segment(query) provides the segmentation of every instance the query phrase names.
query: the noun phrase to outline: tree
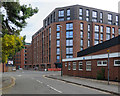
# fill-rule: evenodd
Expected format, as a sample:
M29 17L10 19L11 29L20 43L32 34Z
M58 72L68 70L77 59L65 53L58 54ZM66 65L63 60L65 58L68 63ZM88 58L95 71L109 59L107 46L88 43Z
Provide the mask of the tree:
M21 32L23 27L24 29L27 24L26 20L38 12L38 9L36 8L34 9L33 10L31 5L27 6L28 5L20 5L20 3L18 2L2 2L2 10L3 8L2 17L2 38L0 38L1 41L2 39L2 63L6 63L8 59L9 56L13 56L16 52L21 50L21 49L25 47L23 46L25 42L25 35L24 37L20 36L20 32Z

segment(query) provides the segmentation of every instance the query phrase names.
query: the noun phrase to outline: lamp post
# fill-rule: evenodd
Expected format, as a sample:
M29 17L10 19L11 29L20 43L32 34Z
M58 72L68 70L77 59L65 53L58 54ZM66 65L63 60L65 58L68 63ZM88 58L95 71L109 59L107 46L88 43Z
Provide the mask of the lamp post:
M109 84L109 49L107 50L108 56L108 86Z
M61 54L61 78L63 74L62 66L63 68L62 63L62 27L63 26L59 25L60 31L60 42Z

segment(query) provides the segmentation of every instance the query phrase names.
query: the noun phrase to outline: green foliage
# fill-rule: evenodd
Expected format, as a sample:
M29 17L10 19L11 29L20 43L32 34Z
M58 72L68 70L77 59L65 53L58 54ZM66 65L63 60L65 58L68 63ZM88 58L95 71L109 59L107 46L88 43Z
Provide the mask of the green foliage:
M24 48L25 40L26 36L21 37L20 34L20 33L22 30L23 27L24 29L27 24L26 19L30 18L32 16L38 12L38 8L32 9L31 5L27 6L28 5L20 5L19 2L2 2L2 6L4 10L5 13L6 11L6 14L2 13L2 36L1 40L2 42L2 63L6 63L8 58L8 57L16 55L14 54L19 51L23 48Z
M105 69L103 68L102 67L100 72L99 70L97 73L97 79L100 80L104 80L105 78Z

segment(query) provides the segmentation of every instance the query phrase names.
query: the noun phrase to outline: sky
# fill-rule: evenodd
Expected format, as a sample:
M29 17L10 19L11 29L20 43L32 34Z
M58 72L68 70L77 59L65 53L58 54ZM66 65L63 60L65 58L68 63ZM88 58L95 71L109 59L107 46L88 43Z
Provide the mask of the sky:
M27 43L31 43L32 39L32 34L33 36L35 32L36 33L43 25L43 21L45 18L46 17L56 8L58 7L62 7L67 6L79 4L80 5L91 7L99 9L106 10L114 12L118 12L118 3L120 0L20 0L20 4L23 5L23 4L27 5L31 4L33 8L38 7L39 10L37 14L33 15L30 19L27 19L27 23L28 23L26 27L22 30L21 35L22 36L26 35L26 41Z

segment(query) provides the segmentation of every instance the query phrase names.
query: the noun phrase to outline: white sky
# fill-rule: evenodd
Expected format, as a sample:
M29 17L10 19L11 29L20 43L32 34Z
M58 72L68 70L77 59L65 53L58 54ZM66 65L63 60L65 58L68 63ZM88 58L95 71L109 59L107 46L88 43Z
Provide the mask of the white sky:
M43 19L57 7L62 7L66 6L79 4L80 5L91 7L99 9L107 10L109 11L118 12L118 3L120 0L20 0L20 4L31 4L33 8L36 7L38 7L39 11L38 13L33 16L29 19L27 20L28 24L27 25L23 30L21 33L22 36L26 35L27 36L26 38L26 42L29 42L30 43L32 39L32 35L38 31L43 25Z

